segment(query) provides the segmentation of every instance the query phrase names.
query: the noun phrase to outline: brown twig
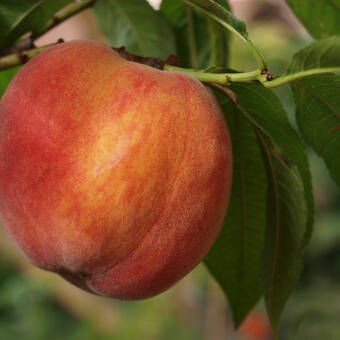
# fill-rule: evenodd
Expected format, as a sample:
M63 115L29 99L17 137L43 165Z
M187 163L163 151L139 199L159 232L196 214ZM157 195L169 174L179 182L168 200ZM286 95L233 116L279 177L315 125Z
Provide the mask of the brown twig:
M153 67L161 70L163 69L165 64L174 66L178 66L179 62L176 56L172 55L169 56L167 60L163 60L158 58L148 57L144 57L133 54L127 51L124 47L119 47L121 48L111 48L114 50L118 53L119 53L121 57L127 60L139 63Z
M237 96L233 91L226 87L218 84L213 83L208 85L212 86L211 87L215 88L224 94L231 99L233 103L236 103L237 101Z

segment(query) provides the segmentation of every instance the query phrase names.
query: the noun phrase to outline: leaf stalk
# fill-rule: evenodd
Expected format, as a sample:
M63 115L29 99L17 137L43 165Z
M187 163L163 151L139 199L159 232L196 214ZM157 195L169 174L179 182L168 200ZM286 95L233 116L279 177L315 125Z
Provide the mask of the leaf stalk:
M319 68L301 71L296 73L285 75L280 76L275 79L271 81L266 81L262 82L263 85L268 88L273 88L293 81L310 76L315 75L329 73L335 73L340 72L340 67L331 67L327 68Z
M164 71L181 72L187 74L202 82L213 83L223 85L227 85L233 82L249 82L256 81L265 82L266 74L261 74L261 70L258 69L254 71L239 73L208 73L201 70L197 70L193 69L183 68L166 64L164 67Z

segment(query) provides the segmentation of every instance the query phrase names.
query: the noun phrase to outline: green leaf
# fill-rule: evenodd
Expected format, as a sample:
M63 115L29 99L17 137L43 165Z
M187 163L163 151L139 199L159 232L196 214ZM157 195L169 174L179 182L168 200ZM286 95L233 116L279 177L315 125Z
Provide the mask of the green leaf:
M165 16L170 24L176 27L177 25L178 27L182 26L181 22L185 19L186 15L186 5L180 0L163 0L161 4L160 10Z
M177 56L178 56L182 67L197 68L201 69L213 65L226 67L228 62L228 47L229 33L219 24L199 11L186 5L181 0L163 0L160 11L165 15L172 26L176 35ZM225 8L229 8L226 1L221 1Z
M278 99L273 92L263 87L252 84L237 84L230 87L236 95L236 104L239 109L256 127L258 136L264 150L265 160L267 164L269 185L267 207L267 234L265 250L265 263L264 267L265 275L265 297L268 314L273 328L276 329L284 306L298 280L301 266L301 259L303 247L312 234L313 212L314 208L308 160L306 155L305 148L289 121L287 115Z
M100 0L95 3L94 10L95 16L99 25L113 47L124 47L131 52L139 55L166 58L171 54L176 52L174 35L172 30L167 21L161 13L154 10L146 0Z
M209 50L211 54L209 62L207 66L211 66L213 65L221 67L227 67L229 59L229 52L230 32L226 31L223 26L222 26L214 20L208 17L208 24L210 35L210 43ZM218 4L224 8L225 10L230 11L230 8L226 0L215 0Z
M3 95L7 87L12 79L19 70L20 68L20 66L12 68L0 72L0 100Z
M298 170L295 166L291 166L281 159L276 150L266 140L266 138L260 135L263 145L264 153L267 163L269 183L267 213L267 221L268 225L264 256L264 270L265 300L267 312L272 326L275 332L277 332L280 317L287 301L292 291L298 282L302 267L303 252L301 245L304 235L307 212L307 207L305 199L303 182L300 174Z
M267 186L266 169L262 158L258 141L250 123L235 106L231 105L229 101L219 95L219 101L227 119L233 146L233 180L231 198L227 216L220 235L205 260L205 264L227 295L233 314L235 325L238 326L258 301L263 294L262 275L262 256L266 224L266 204Z
M246 26L243 22L237 19L232 13L228 11L225 7L221 6L222 0L180 0L185 3L197 9L217 22L232 32L238 35L238 36L246 45L256 59L257 61L258 68L262 70L266 68L266 63L261 53L248 37Z
M306 141L316 152L319 156L323 157L334 181L340 186L340 158L335 156L339 153L340 145L340 76L335 74L321 74L294 81L292 84L296 105L296 118L298 126ZM288 69L289 74L305 70L319 65L319 67L340 67L340 37L332 37L314 43L298 52L294 57Z
M315 151L316 153L324 159L333 180L340 186L340 159L337 155L339 154L340 146L340 75L328 74L330 75L318 75L294 82L293 89L296 105L296 118L298 126L306 141Z
M274 87L288 82L292 83L296 80L320 74L340 72L340 36L329 37L315 42L304 48L296 53L286 72L282 76L278 77L272 81L264 84L267 87Z
M320 40L313 43L299 51L294 55L293 59L288 68L287 74L293 74L298 72L317 69L322 71L326 71L333 68L340 73L340 36L335 36L329 38Z
M71 2L71 0L60 0L38 1L28 0L30 1L18 0L19 1L2 0L0 3L0 49L10 46L14 43L24 34L31 31L33 34L37 34L46 24L56 12Z
M312 36L317 39L324 38L328 37L333 35L340 34L340 0L318 0L314 1L308 0L285 0Z
M283 159L285 159L289 164L296 165L303 182L305 198L308 206L307 215L307 221L305 227L304 245L308 243L311 237L314 218L314 203L312 190L311 177L308 160L305 147L298 135L288 120L287 114L279 100L274 93L270 90L260 86L251 84L236 84L229 87L237 94L237 104L240 108L266 136L270 137L273 143Z

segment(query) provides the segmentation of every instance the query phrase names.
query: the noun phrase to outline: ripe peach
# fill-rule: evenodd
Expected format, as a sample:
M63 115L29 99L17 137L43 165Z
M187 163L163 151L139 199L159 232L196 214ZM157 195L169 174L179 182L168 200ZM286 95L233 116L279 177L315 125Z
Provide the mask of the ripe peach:
M81 288L102 295L126 299L138 299L152 296L170 287L197 265L207 253L217 236L227 209L231 184L231 148L228 130L217 103L211 93L199 82L184 74L161 71L123 59L110 48L100 43L83 41L74 41L51 48L27 63L11 82L0 104L0 216L5 229L25 255L37 266L57 273Z

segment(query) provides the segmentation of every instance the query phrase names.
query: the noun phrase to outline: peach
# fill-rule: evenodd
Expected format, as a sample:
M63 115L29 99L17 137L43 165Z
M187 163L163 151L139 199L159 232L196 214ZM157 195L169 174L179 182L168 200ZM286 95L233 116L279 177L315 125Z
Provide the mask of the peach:
M5 230L31 262L41 268L57 273L78 287L97 294L124 299L137 299L150 297L169 288L196 266L207 253L217 237L226 213L230 194L232 161L231 147L228 129L215 98L200 82L180 72L166 72L126 60L105 44L86 41L73 41L49 49L26 64L11 82L0 104L0 217Z

